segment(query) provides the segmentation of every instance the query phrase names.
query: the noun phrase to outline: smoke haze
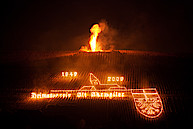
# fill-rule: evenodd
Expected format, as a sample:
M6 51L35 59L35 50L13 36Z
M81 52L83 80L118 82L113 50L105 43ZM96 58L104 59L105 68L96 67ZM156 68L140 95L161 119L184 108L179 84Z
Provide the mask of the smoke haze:
M99 24L102 29L102 31L99 37L98 42L102 47L104 50L114 49L114 48L116 41L115 42L117 35L117 31L113 28L110 26L108 24L106 20L102 19L99 23Z

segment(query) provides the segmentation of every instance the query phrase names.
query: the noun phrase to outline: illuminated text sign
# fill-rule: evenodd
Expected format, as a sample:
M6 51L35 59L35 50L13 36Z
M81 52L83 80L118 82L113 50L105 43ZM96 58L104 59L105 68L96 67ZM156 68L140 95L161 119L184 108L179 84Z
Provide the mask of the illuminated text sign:
M156 89L156 88L136 89L127 89L126 87L120 86L117 84L101 84L98 78L96 77L91 73L90 74L90 80L91 86L82 86L80 89L76 90L52 90L51 89L49 93L41 93L32 92L31 94L31 98L34 99L45 99L62 98L60 99L67 98L73 98L82 99L80 98L89 99L93 99L97 98L104 99L111 99L115 98L120 99L126 99L132 97L134 100L135 106L138 112L144 116L150 118L154 118L159 117L163 110L163 105L160 97ZM69 76L73 77L77 76L77 72L64 72L61 74L67 77ZM122 81L125 79L121 77L108 77L108 79L115 81Z

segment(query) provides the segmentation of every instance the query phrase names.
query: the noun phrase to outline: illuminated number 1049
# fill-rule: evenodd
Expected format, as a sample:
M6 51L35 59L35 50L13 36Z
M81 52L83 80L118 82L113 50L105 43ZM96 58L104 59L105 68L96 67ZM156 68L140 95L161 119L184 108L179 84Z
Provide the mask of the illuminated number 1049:
M64 77L76 77L77 76L77 72L61 72L61 75Z

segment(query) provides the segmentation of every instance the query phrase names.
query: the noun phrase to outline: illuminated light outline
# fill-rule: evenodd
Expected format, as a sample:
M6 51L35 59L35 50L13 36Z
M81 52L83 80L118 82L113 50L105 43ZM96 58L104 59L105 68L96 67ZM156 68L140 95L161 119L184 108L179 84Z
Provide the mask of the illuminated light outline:
M124 79L124 77L120 77L120 78L121 83Z
M78 76L77 75L77 72L74 72L74 77Z
M119 77L116 77L116 81L118 82L119 81Z
M71 71L69 75L72 77L73 75L73 73Z
M40 92L39 94L38 94L34 92L31 93L31 98L34 99L54 98L69 98L73 96L73 94L75 94L74 96L78 98L90 98L88 99L95 98L110 98L108 99L117 98L123 98L128 97L128 93L132 93L131 94L134 100L135 106L138 112L144 116L150 118L156 118L160 116L162 114L163 110L163 106L162 101L156 89L156 88L136 89L127 89L126 87L120 86L117 84L101 84L101 83L97 77L92 73L90 73L90 83L93 85L89 86L82 86L80 89L76 90L53 90L55 89L50 90L50 93L46 94ZM107 89L102 89L98 90L97 87L98 86L111 86Z
M111 82L111 77L107 77L107 82Z
M61 72L61 76L64 76L64 72Z
M65 77L68 77L68 72L65 72Z
M62 77L75 77L79 74L76 72L66 72L62 71L61 74Z
M91 97L104 98L119 98L124 97L124 93L120 92L112 92L114 93L110 92L111 93L105 92L91 92Z
M114 76L116 77L107 77L107 82L123 82L124 78L125 77L119 76L121 77Z
M95 86L83 86L78 90L83 90L83 88L88 87L92 88L90 89L92 90L96 90Z
M163 104L162 104L162 101L157 91L156 88L149 88L149 89L131 89L131 92L134 100L135 106L138 112L141 114L149 118L156 118L159 117L162 113L163 112ZM159 99L157 100L161 104L158 106L160 108L160 111L158 111L158 109L154 107L155 102L156 103L156 99ZM148 112L150 112L151 111L151 112L154 112L152 111L154 108L155 112L157 111L157 112L160 112L157 114L156 115L152 115L152 114L148 115ZM141 98L139 97L139 99L136 98L135 97L134 95L144 95L145 98ZM155 93L146 93L145 91L147 91L147 90L153 90L156 91ZM147 97L147 95L157 95L157 97L152 97L153 98ZM142 93L141 92L140 93L135 92L133 93L133 91L135 91L135 90L140 90L143 91ZM145 104L141 103L145 99ZM140 106L137 105L138 101ZM141 109L140 111L140 109L142 107L144 110ZM144 110L149 110L145 112ZM151 100L154 102L151 102ZM137 102L136 100L138 100ZM141 102L139 102L141 100ZM150 105L149 103L151 103ZM146 105L145 107L144 105ZM155 113L152 113L155 114ZM152 99L150 100L150 99ZM162 106L160 107L160 106ZM143 106L143 107L142 106ZM144 108L145 108L145 109ZM147 112L147 113L146 112Z
M90 83L93 85L97 85L92 83L94 82L98 82L98 85L103 86L113 86L113 85L121 88L124 88L120 86L116 83L110 84L101 84L101 83L97 77L92 73L90 73ZM92 80L92 75L93 77L95 80ZM83 87L84 87L84 86L83 85ZM126 89L126 88L125 87L125 89Z
M71 94L69 93L65 93L67 94L63 93L47 93L49 94L41 93L41 92L38 94L34 92L31 93L31 98L34 99L38 99L51 98L67 98L71 97Z
M97 81L99 86L100 84L101 86L101 84L98 78L96 76L95 77L93 73L90 73L90 82L93 86L94 84L93 83L92 76L93 76L95 80L93 81L96 82Z

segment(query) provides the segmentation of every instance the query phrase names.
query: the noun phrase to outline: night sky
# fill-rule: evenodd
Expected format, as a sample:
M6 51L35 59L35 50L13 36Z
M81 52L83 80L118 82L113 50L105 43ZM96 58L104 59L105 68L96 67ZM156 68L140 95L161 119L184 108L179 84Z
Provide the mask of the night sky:
M49 51L78 50L83 45L87 45L89 40L90 32L89 30L93 24L98 23L102 20L107 22L110 29L109 35L105 34L108 38L106 44L115 46L115 49L126 49L150 51L155 51L173 53L192 53L193 43L193 16L192 12L193 7L191 3L187 1L180 2L174 1L135 1L135 0L127 2L118 0L120 1L90 1L68 2L64 1L60 2L52 1L54 2L42 1L20 1L1 3L1 48L0 46L2 52L30 50L31 51Z

